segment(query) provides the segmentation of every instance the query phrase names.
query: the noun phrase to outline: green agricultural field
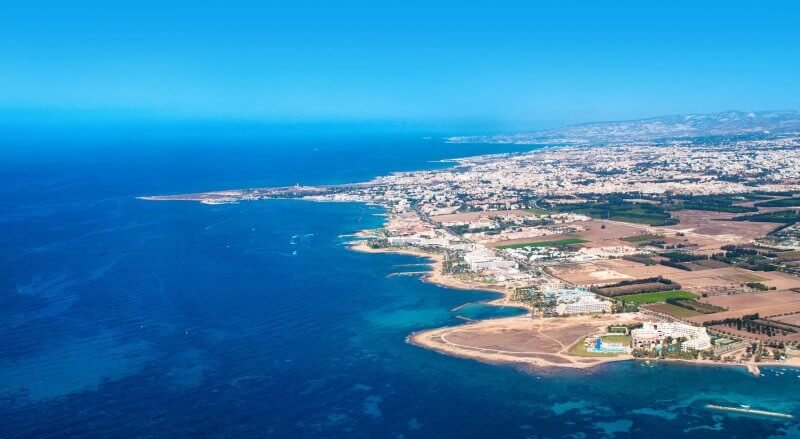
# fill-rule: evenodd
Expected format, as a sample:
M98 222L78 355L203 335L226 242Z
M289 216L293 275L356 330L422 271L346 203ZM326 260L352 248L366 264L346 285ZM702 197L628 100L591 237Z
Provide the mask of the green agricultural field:
M736 195L722 195L718 194L716 195L679 196L672 199L667 207L672 210L679 210L686 209L710 211L733 213L739 213L756 212L758 208L737 205L747 200L751 197ZM765 198L755 196L754 200Z
M524 210L535 215L547 215L551 214L551 212L543 209L533 208L528 208Z
M666 314L671 316L680 318L684 317L690 317L694 316L701 315L699 312L680 307L672 304L666 303L660 303L648 306L647 305L647 309L658 312Z
M756 204L757 207L800 207L800 198L784 198L782 199L777 199L759 203Z
M573 204L564 204L552 206L554 210L562 212L570 212L578 214L583 214L598 219L607 219L618 221L659 226L673 225L678 223L677 219L672 218L669 212L659 205L640 203L638 204L624 201L612 196L609 200L601 202L592 202Z
M795 261L800 260L800 251L788 251L790 252L785 252L777 254L777 256L780 260L785 261Z
M623 302L638 305L663 302L668 299L693 299L697 297L696 295L688 292L679 290L680 291L669 291L645 293L627 295L615 297L617 299Z
M643 235L632 236L628 237L620 238L620 240L632 243L635 243L663 239L665 235L655 234L641 234Z
M733 221L771 222L793 224L800 222L800 213L793 210L784 210L779 211L760 213L751 215L739 216L732 218Z
M496 247L499 249L511 249L529 247L558 247L589 242L583 239L577 238L565 238L565 239L549 241L545 241L530 243L526 243L503 245Z

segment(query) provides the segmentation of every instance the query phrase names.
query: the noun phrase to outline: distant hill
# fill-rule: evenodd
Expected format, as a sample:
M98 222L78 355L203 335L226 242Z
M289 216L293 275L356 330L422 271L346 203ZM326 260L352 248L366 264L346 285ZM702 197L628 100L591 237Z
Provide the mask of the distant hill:
M447 140L454 143L516 143L520 144L553 143L584 144L631 142L727 135L737 135L753 133L775 133L800 132L800 111L762 112L745 112L733 111L711 114L675 115L628 121L600 122L572 125L556 129L504 135L451 137Z

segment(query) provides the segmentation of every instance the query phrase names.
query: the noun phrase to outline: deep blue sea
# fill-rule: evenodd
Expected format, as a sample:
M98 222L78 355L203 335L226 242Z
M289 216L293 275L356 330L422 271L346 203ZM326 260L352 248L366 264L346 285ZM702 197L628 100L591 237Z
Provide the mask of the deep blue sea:
M744 369L626 362L604 366L588 372L523 370L448 357L407 344L405 338L412 330L464 323L456 315L478 318L510 315L519 311L476 304L453 313L454 307L495 297L489 293L452 290L420 282L417 277L389 276L425 261L408 256L360 254L344 248L345 235L382 224L381 209L357 204L268 201L216 206L182 202L145 202L135 196L245 187L363 181L388 172L445 166L433 160L522 149L514 146L462 146L402 136L349 139L340 136L329 140L163 141L56 142L40 145L4 143L0 152L0 437L530 437L799 437L799 422L710 412L705 404L740 405L800 415L800 370L765 369L763 377L752 377Z

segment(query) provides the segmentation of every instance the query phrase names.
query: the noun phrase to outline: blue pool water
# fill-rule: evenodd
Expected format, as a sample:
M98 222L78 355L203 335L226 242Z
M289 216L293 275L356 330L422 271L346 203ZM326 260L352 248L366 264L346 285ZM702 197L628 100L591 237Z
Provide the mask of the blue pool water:
M135 200L134 196L254 186L362 181L388 172L442 166L432 160L499 151L496 146L460 146L412 138L188 144L177 142L71 145L5 145L0 157L0 371L0 437L126 436L429 437L466 436L529 437L738 437L799 436L798 421L761 418L707 411L706 403L750 406L800 415L800 371L765 370L765 377L752 377L743 369L625 362L586 371L523 370L444 356L405 343L406 336L414 330L464 323L457 316L473 319L512 315L519 310L481 305L492 293L448 289L420 282L417 276L387 276L424 261L409 256L362 254L346 250L342 236L382 224L381 209L355 204L269 201L217 206Z

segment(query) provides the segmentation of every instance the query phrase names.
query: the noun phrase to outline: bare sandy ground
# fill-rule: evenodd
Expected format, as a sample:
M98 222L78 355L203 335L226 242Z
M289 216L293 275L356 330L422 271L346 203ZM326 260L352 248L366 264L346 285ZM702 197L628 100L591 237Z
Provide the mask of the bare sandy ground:
M517 240L494 242L491 246L522 243L531 243L572 238L578 238L589 241L580 245L587 247L599 247L632 245L621 239L646 234L660 234L668 244L687 244L696 245L698 251L709 253L719 252L720 247L730 244L743 244L764 236L782 225L775 223L745 222L730 221L736 214L690 210L686 210L673 213L680 223L672 226L653 226L607 220L593 220L570 223L585 229L575 233L551 235ZM676 236L679 231L684 236Z
M701 324L705 322L721 320L728 318L739 318L745 315L752 315L757 313L761 316L777 316L783 314L800 313L800 302L792 302L776 305L758 305L751 308L746 308L710 314L705 314L689 317L686 320L696 324ZM754 334L748 335L743 331L741 337L758 338L763 338ZM795 335L790 335L788 339L796 340L800 340L800 334ZM734 332L734 329L723 329L728 332ZM778 317L774 320L781 320Z
M725 287L732 288L751 282L760 282L769 287L774 287L779 290L783 290L800 287L800 278L781 272L756 272L736 267L709 268L697 271L687 271L661 265L647 266L641 263L620 259L605 260L583 263L566 264L550 267L549 271L555 276L567 282L579 285L591 285L612 283L627 279L635 278L639 279L660 276L673 280L681 284L683 289L699 293L706 292L710 289Z
M570 348L575 344L581 342L586 336L605 333L609 325L625 324L643 321L648 318L639 314L609 314L594 316L578 316L566 318L532 318L525 316L487 320L454 327L448 327L418 332L411 335L408 340L416 345L435 350L442 353L493 363L509 363L543 367L589 368L604 363L633 359L631 355L620 355L613 357L588 357L569 355Z
M721 296L713 296L701 299L703 301L718 306L726 308L730 311L748 311L755 308L773 306L796 304L800 305L800 293L792 291L767 291L763 292L759 292ZM761 314L764 316L770 315L768 314Z
M584 230L572 233L547 235L536 237L491 242L487 244L491 247L496 247L502 245L524 244L575 238L586 240L588 242L579 244L584 247L607 247L614 246L631 245L630 243L620 240L620 238L642 235L652 228L612 221L588 220L590 221L580 221L569 223L570 226L574 226Z
M580 238L591 242L581 244L587 247L601 247L615 245L631 245L621 238L647 234L659 234L664 236L665 241L669 244L683 243L696 245L699 251L711 253L719 250L721 246L732 244L742 244L764 236L781 225L774 223L744 222L730 221L736 214L690 210L672 213L679 220L679 224L671 226L653 226L607 220L594 220L572 223L584 227L585 231L562 235L554 235L529 240L532 242L554 240L566 238ZM684 236L675 236L680 231Z
M727 244L736 244L745 243L751 240L762 237L781 226L782 224L761 222L749 222L729 221L732 218L743 214L736 214L706 211L688 210L673 212L673 216L679 220L679 224L663 228L683 232L692 237L691 241L698 241L698 238L706 238L698 243L702 249L712 250L718 248L714 243Z
M798 313L787 315L770 318L773 320L778 321L784 323L795 325L800 325L800 312L799 311Z

